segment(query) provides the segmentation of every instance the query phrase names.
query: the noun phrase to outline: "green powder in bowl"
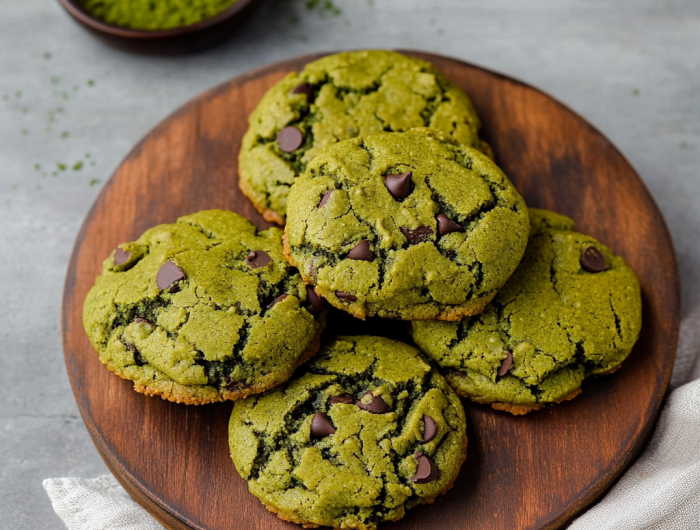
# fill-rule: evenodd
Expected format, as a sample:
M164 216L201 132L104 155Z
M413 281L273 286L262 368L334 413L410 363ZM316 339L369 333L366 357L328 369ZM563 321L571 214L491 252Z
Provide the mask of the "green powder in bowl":
M216 16L238 0L82 0L83 7L93 16L109 24L132 29L153 31L173 29L193 25Z

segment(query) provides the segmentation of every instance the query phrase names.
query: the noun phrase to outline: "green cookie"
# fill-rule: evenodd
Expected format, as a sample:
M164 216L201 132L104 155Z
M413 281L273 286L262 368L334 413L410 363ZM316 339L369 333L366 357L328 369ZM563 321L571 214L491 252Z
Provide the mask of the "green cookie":
M452 320L481 312L514 271L525 250L529 226L529 217L523 199L496 164L481 152L426 129L399 133L389 133L341 141L318 154L291 189L285 237L285 254L299 269L305 282L315 285L316 292L335 306L361 319L368 315L411 320L435 319Z
M258 233L250 222L231 212L209 210L180 218L175 224L157 226L145 232L137 241L123 244L104 262L102 272L86 298L83 317L85 331L104 364L122 378L133 381L135 390L181 403L198 404L235 399L266 390L288 379L296 367L312 356L319 349L321 332L325 324L325 313L314 295L311 300L299 275L283 258L280 228Z
M338 337L328 345L288 383L263 395L250 397L235 404L229 426L230 450L237 470L248 483L250 491L281 519L310 526L319 525L347 529L374 529L380 522L400 519L408 508L428 502L451 487L466 456L466 419L461 402L443 378L423 359L415 348L380 336Z
M525 256L510 280L480 315L465 319L458 323L434 322L412 322L412 334L415 342L445 370L446 378L459 394L481 403L490 403L494 408L520 414L572 398L579 394L582 381L589 375L608 373L617 369L629 354L639 335L641 326L641 296L638 280L623 258L613 255L609 249L591 237L573 231L574 223L571 219L548 211L531 209L531 233Z
M480 123L470 100L461 90L445 78L431 63L389 51L356 51L330 55L307 65L302 72L289 74L267 92L249 119L249 128L243 140L239 157L240 188L267 220L283 225L286 214L289 189L297 176L303 173L310 160L322 149L338 141L388 131L398 132L425 126L444 132L462 144L489 152L490 148L478 138Z

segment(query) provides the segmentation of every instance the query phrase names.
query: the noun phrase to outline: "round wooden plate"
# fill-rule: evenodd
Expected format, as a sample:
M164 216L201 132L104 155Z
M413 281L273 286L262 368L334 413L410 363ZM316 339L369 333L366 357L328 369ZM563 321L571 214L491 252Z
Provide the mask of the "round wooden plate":
M492 145L499 163L531 206L553 209L574 218L580 231L591 234L625 257L640 278L643 294L644 325L638 344L620 372L585 382L582 397L520 418L467 402L469 456L453 489L431 505L418 507L389 528L449 530L459 528L513 530L559 528L604 493L639 452L652 430L669 381L676 349L680 312L679 278L672 241L663 217L637 174L612 144L582 118L540 91L511 79L459 61L424 53L406 52L430 60L470 95L484 123L484 136ZM238 189L237 154L249 115L265 91L286 74L319 56L307 56L272 65L232 80L194 99L155 128L128 156L97 199L79 234L68 270L63 303L63 340L67 369L83 419L105 461L126 489L168 528L209 530L294 528L266 511L234 470L227 448L227 424L232 405L182 406L135 393L130 382L118 378L101 365L84 332L81 319L84 299L103 261L119 243L135 239L148 227L206 208L230 209L251 219L260 229L269 227ZM365 323L335 314L334 330L344 333L379 333L402 336L402 323L370 320Z

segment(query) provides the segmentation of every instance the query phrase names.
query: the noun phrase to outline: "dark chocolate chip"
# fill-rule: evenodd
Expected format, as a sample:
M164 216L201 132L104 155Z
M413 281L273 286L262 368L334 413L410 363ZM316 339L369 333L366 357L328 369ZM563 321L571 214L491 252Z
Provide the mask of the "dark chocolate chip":
M344 291L336 291L335 293L337 298L349 301L349 302L353 302L357 301L357 297L356 296Z
M390 408L384 400L379 396L375 396L371 391L367 391L363 397L368 395L371 396L371 401L366 404L359 400L356 403L357 406L362 409L373 414L383 414L389 412Z
M348 259L356 260L360 260L372 262L375 257L374 253L370 250L370 243L368 240L364 240L359 243L352 249L348 255Z
M507 374L511 367L513 363L513 356L511 351L505 350L506 357L504 358L498 371L498 377L502 377Z
M306 95L308 103L312 101L314 92L313 88L308 82L303 82L293 88L290 93L293 94L302 94Z
M132 322L136 324L140 324L155 325L150 320L143 318L139 317L135 317Z
M581 256L580 261L581 265L586 271L594 273L602 272L606 266L606 260L602 253L594 246L590 246L584 250Z
M283 294L275 299L272 303L267 306L267 309L271 309L273 307L278 303L282 301L288 297L288 295L287 294Z
M303 144L304 138L302 132L294 126L288 126L280 131L277 136L277 141L281 150L285 152L291 152L295 151Z
M328 415L324 412L320 412L315 414L312 420L310 432L312 438L316 439L320 439L335 433L336 431Z
M336 404L340 403L345 404L354 404L355 400L352 395L346 393L334 396L329 399L329 404Z
M225 388L230 392L236 392L241 390L246 386L240 381L235 380L230 377L226 377L226 383Z
M307 298L309 303L311 307L312 312L315 313L322 310L328 305L327 301L323 298L319 297L312 286L306 285Z
M420 484L425 484L437 480L439 476L439 472L437 467L430 457L420 452L414 455L418 462L418 468L411 480L415 483Z
M133 352L137 351L135 344L126 342L123 342L127 350L133 353Z
M334 189L329 189L324 195L318 205L317 208L321 208L327 203L330 198L331 194L335 191L337 191Z
M460 225L447 217L446 215L442 214L438 214L436 218L438 225L438 233L442 236L454 232L465 232L464 228Z
M166 261L160 268L157 274L157 284L160 289L164 290L169 288L176 282L186 278L183 272L173 261Z
M262 250L257 250L249 253L245 259L246 264L250 266L251 268L256 269L263 267L267 265L272 261L268 253Z
M411 182L412 172L410 171L406 173L395 175L388 175L385 179L385 186L394 199L398 200L402 200L409 196L413 190L412 180Z
M118 247L115 251L114 258L114 266L118 266L128 261L132 254L129 252L125 251Z
M423 435L423 442L428 442L434 439L437 433L437 424L433 418L429 416L424 414L423 419L424 428Z
M400 230L405 237L411 245L419 243L430 239L430 237L433 233L432 228L421 226L417 228L412 230L404 227L400 227Z

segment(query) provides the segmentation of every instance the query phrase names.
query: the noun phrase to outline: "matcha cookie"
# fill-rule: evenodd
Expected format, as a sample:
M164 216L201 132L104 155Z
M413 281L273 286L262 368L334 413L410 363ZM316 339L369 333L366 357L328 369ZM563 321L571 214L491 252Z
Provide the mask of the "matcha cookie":
M431 63L389 51L356 51L330 55L307 65L302 72L290 74L268 91L250 117L248 130L243 140L239 158L240 188L268 221L284 224L289 189L297 176L303 173L308 163L320 150L341 140L389 131L397 132L425 126L444 132L462 144L490 152L490 148L478 139L480 123L470 100L462 91L444 77Z
M314 361L306 365L286 384L263 395L250 397L235 404L229 426L231 455L238 471L248 483L250 491L282 519L312 527L319 525L347 529L374 529L380 522L400 519L408 508L432 501L451 487L466 456L466 421L462 403L443 378L423 359L415 348L382 337L357 336L338 338L324 348Z
M458 393L478 402L492 404L493 408L520 414L572 398L579 394L582 382L587 376L612 372L618 368L631 351L639 335L641 326L641 299L639 283L634 273L623 260L593 238L573 231L574 221L552 212L531 209L531 233L525 256L510 280L480 315L456 323L436 322L412 322L412 334L415 342L443 368L448 380Z
M320 345L319 336L325 324L324 304L302 281L299 275L283 258L280 229L258 232L250 222L231 212L210 210L180 218L175 224L161 225L146 231L137 241L121 244L103 264L103 270L85 301L83 319L85 330L101 361L120 377L133 381L135 390L150 395L159 395L167 400L190 404L201 404L224 400L232 400L269 389L289 378L296 367L314 355Z
M481 312L514 271L526 247L529 223L526 205L509 180L491 159L473 148L460 145L437 133L424 129L400 133L389 133L339 142L318 154L291 189L285 237L285 254L300 270L305 282L315 285L316 292L335 306L360 318L376 315L383 317L414 320L432 319L453 320Z

